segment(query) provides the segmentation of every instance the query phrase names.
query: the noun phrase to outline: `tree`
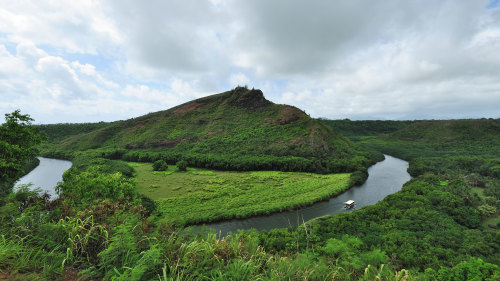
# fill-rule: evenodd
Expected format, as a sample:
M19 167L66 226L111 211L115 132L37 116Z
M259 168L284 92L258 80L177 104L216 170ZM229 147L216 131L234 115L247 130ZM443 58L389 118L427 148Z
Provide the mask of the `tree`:
M176 165L179 171L186 171L187 169L187 162L185 160L181 160L177 162Z
M44 134L30 124L33 120L30 116L21 114L19 109L11 113L5 114L5 122L0 127L0 197L11 192L13 183L23 174L25 164L36 156L38 152L37 145L41 143L44 138Z

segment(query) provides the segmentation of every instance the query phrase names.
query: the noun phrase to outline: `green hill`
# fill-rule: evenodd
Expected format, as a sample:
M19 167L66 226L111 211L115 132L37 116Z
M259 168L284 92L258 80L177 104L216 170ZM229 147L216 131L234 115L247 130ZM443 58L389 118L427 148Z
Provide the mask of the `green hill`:
M317 120L311 118L301 110L292 106L275 104L265 99L262 91L238 87L230 91L194 100L170 109L127 120L110 123L106 126L87 132L67 137L44 148L44 153L49 156L71 158L75 151L95 151L108 158L121 158L134 161L151 161L162 159L172 163L181 159L187 160L192 166L239 170L274 169L289 171L342 172L361 169L373 162L370 154L355 147L348 139Z

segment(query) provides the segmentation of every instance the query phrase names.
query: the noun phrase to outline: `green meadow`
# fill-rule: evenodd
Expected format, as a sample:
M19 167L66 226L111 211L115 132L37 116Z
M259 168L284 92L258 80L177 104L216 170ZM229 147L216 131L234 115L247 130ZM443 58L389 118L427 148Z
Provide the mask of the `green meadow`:
M190 168L185 172L177 171L176 166L169 166L168 170L161 172L153 171L151 163L128 163L136 170L137 191L156 201L160 212L164 218L176 221L181 225L235 218L241 218L259 214L268 214L272 212L287 210L306 205L325 199L340 193L349 188L349 173L321 175L310 173L267 171L241 172L211 170Z

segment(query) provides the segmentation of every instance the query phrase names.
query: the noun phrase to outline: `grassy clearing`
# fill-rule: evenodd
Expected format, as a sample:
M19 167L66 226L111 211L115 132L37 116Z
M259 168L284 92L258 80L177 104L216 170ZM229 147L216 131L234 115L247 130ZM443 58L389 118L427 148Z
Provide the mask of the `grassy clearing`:
M142 167L140 166L148 165L149 163L133 162L127 162L128 165L132 167Z
M348 188L350 173L322 175L308 173L296 173L272 171L240 172L217 171L200 169L188 168L187 172L178 172L175 166L170 166L166 172L153 172L151 164L135 165L138 187L138 191L157 201L161 212L165 218L184 224L213 221L234 218L241 218L259 214L267 214L313 203L340 193Z
M484 188L477 187L473 187L472 189L471 187L471 191L476 194L481 198L484 198L485 197L484 192Z
M489 225L497 226L500 222L500 215L497 215L497 216L486 219L482 222L483 227L489 227Z

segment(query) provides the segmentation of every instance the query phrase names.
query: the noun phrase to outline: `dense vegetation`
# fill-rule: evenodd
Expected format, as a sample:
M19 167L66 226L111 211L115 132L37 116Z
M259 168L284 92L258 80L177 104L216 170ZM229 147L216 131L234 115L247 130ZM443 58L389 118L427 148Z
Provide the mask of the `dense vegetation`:
M412 176L422 178L434 178L440 179L433 184L449 189L449 183L453 183L453 192L468 203L481 218L482 224L486 232L493 231L498 246L498 229L500 229L500 136L500 119L473 119L469 120L446 120L416 121L388 134L368 137L360 134L355 137L363 145L408 160L410 164L408 171ZM351 121L350 127L356 127L360 121ZM475 235L479 235L485 232L477 230ZM471 218L475 216L469 214L464 217ZM498 258L494 258L494 262L499 263ZM475 227L480 228L477 221Z
M406 184L400 192L388 196L381 202L352 213L323 217L310 222L311 231L309 239L315 247L322 247L331 239L341 239L346 235L355 236L363 242L363 251L376 248L389 255L390 263L399 268L410 268L421 271L430 268L437 271L441 266L452 266L462 261L467 260L469 256L479 257L491 263L500 264L500 246L498 242L499 234L498 230L481 228L482 215L478 208L482 201L474 196L467 184L458 179L447 182L436 176L428 176L412 180ZM291 251L295 246L291 243L287 243L282 241L293 241L297 235L296 231L284 230L273 230L266 234L262 240L266 249L272 249L278 251Z
M88 124L77 125L50 125L42 127L51 136L52 142L43 148L43 155L59 158L73 159L76 154L91 150L100 152L102 156L114 159L120 158L127 161L142 161L153 162L161 159L172 165L181 160L187 161L189 166L228 170L273 170L315 172L319 173L338 172L350 172L364 169L381 159L381 154L364 150L352 144L348 139L317 120L311 118L302 111L292 106L275 104L265 99L261 91L242 87L238 87L230 91L198 99L167 110L124 121L96 124L94 130L89 130L92 126ZM72 130L67 133L62 130L65 126Z
M192 234L175 229L173 224L154 215L148 217L142 203L130 190L129 181L115 173L103 173L104 169L89 167L75 178L67 180L61 188L64 192L55 202L50 202L44 197L22 190L5 198L0 209L2 237L0 241L0 264L13 278L26 279L44 278L51 279L63 274L70 275L79 270L82 275L109 280L201 280L300 280L309 279L372 280L378 278L385 280L463 280L457 278L468 276L468 280L479 276L481 280L496 280L500 273L500 268L493 264L498 263L498 234L491 230L481 230L480 217L473 207L454 192L459 182L444 186L439 179L430 177L408 183L401 193L394 194L376 205L351 213L318 219L310 223L287 229L279 229L266 232L246 231L223 238L213 234ZM91 191L77 196L83 187ZM413 273L400 269L403 267L415 269Z
M410 170L416 178L407 183L400 192L390 195L375 205L352 212L319 218L309 222L287 228L268 231L242 231L223 237L202 231L195 233L179 228L173 220L162 215L161 207L150 199L137 193L140 177L126 162L120 160L127 152L118 157L115 150L94 150L73 155L73 167L64 174L64 182L57 187L60 197L51 202L48 196L23 189L0 198L0 277L16 280L65 278L71 280L80 276L108 280L463 280L500 280L500 231L484 223L498 215L498 205L497 148L486 145L497 141L494 133L484 133L468 143L470 152L462 155L463 141L443 141L429 138L414 140L401 140L401 130L384 136L361 137L357 139L363 146L391 149L392 144L403 155L415 155L417 150L423 154L410 157ZM216 172L198 169L180 173L172 166L160 173L187 177L193 172L214 179L212 186L219 188L227 183L218 183ZM269 179L283 174L279 172L252 172L248 175L264 175ZM152 164L141 164L136 169L143 167L152 168ZM441 149L444 142L446 150Z
M45 136L36 129L31 126L32 118L28 115L24 115L18 110L9 114L5 114L5 121L0 127L0 196L4 196L10 192L14 183L20 176L33 169L39 163L35 157L38 152L37 145L41 143Z
M483 217L483 225L500 228L500 216L498 212L500 208L500 150L500 119L465 119L463 120L445 120L415 121L387 134L376 136L366 136L363 129L354 137L360 144L409 161L410 165L408 171L414 177L430 174L437 175L447 180L459 179L465 182L476 199L476 207ZM342 120L340 123L332 121L330 125L340 124L355 131L358 127L363 128L366 121L348 121ZM383 121L379 121L371 124L375 126L372 131L379 131L384 128Z
M154 171L152 165L144 163L129 163L135 167L137 183L137 191L156 201L162 217L180 224L206 222L224 219L241 218L259 214L267 214L308 205L340 193L351 186L349 174L336 174L322 175L306 173L295 173L271 171L236 172L228 172L190 168L185 172L180 172L174 167L169 167L163 172Z

